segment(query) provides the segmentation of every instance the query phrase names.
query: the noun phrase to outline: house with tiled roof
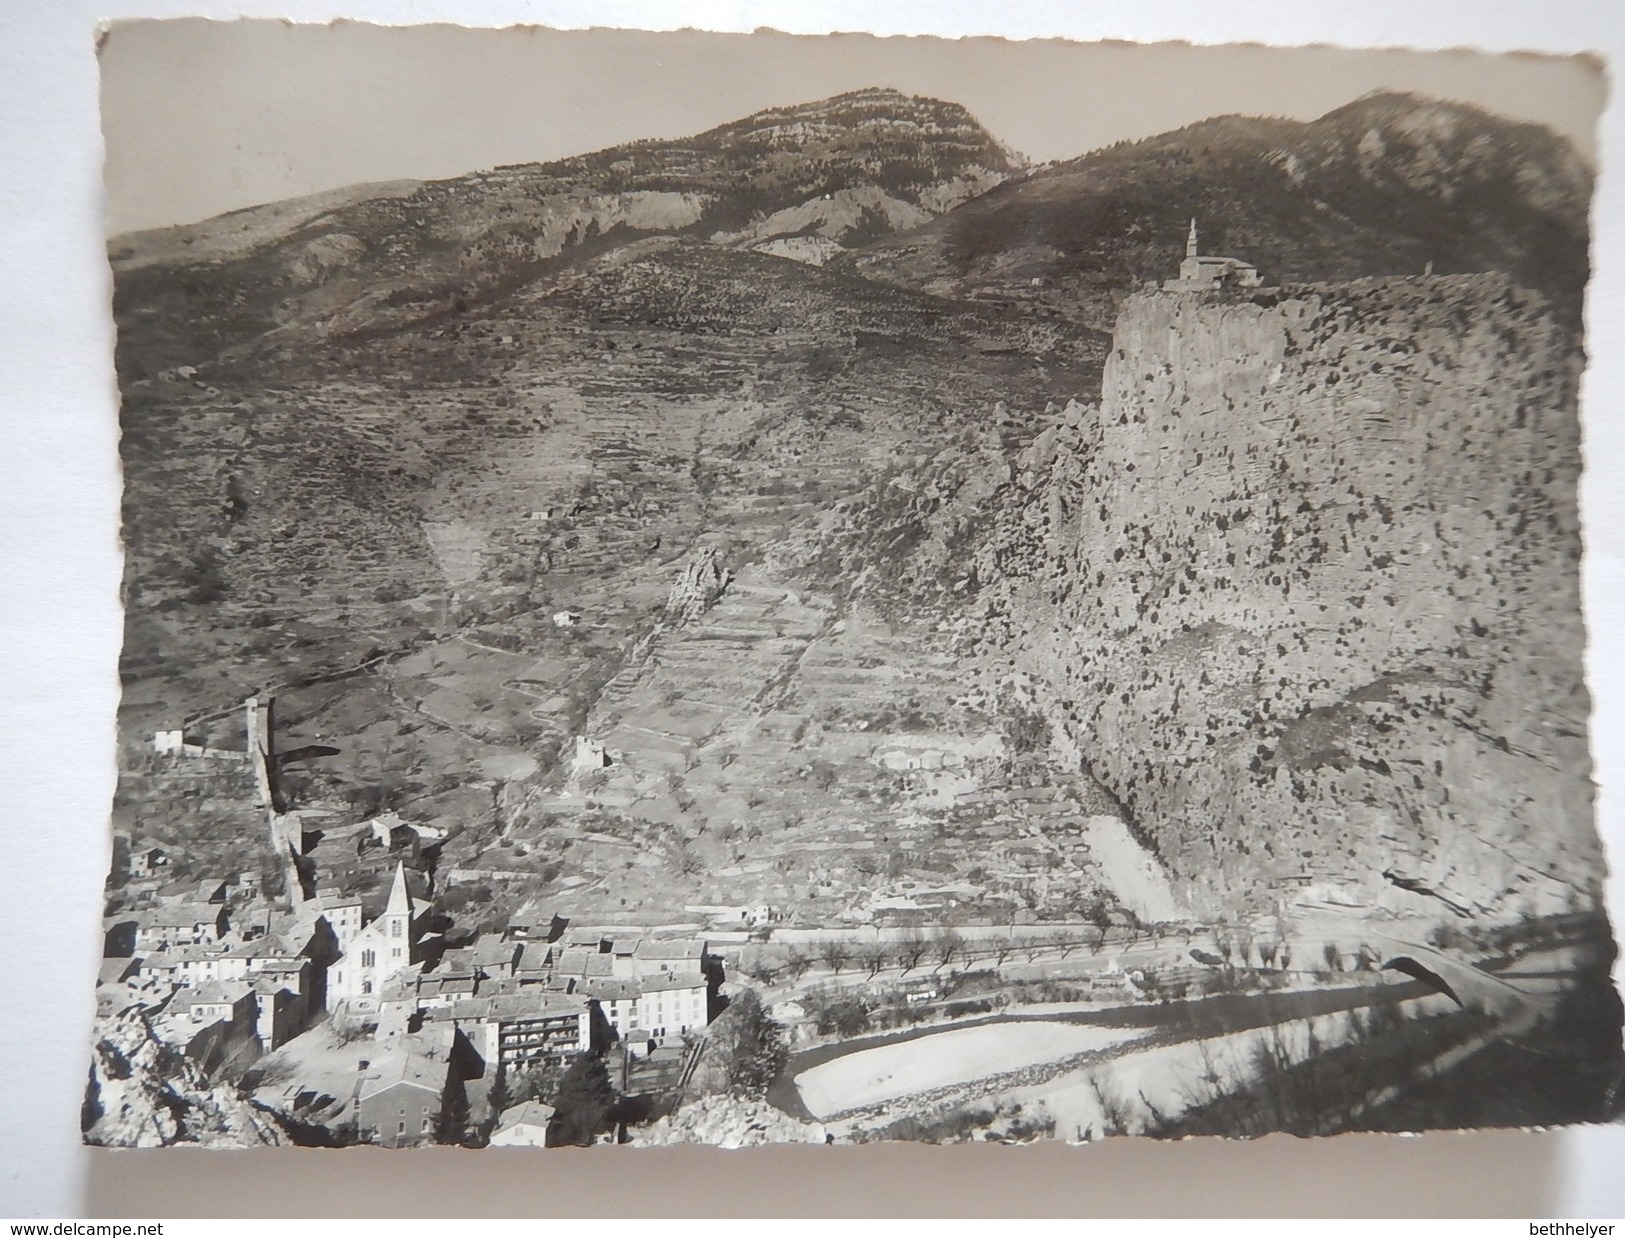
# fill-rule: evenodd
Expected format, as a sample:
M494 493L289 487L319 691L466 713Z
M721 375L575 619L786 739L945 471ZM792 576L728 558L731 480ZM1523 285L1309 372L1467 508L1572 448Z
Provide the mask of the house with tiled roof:
M322 915L332 929L338 949L342 952L347 951L364 924L363 904L359 898L320 898Z
M638 982L641 989L639 1020L655 1040L684 1035L708 1025L709 981L703 976L672 974L646 976Z
M505 941L492 937L483 937L468 950L471 964L487 976L512 975L524 950L523 944L515 941Z
M173 1006L186 1014L191 1024L200 1025L223 1019L232 1019L236 1010L251 998L252 986L242 981L208 981L192 988L175 997ZM241 1012L247 1017L252 1017L252 1012L245 1009Z
M591 978L608 979L614 976L614 959L611 955L576 947L567 947L554 955L553 970L556 978L565 978L581 981Z
M241 982L209 981L178 991L150 1022L156 1036L178 1047L208 1072L218 1071L234 1063L243 1066L263 1052L257 1029L257 1005L251 985Z
M131 849L129 857L128 868L130 876L135 879L141 879L156 876L169 867L171 862L165 848L150 846Z
M355 1109L357 1126L364 1138L386 1147L399 1147L433 1141L440 1118L463 1085L453 1067L454 1028L447 1027L417 1036L404 1036L380 1043L381 1055L368 1059L367 1068L357 1088Z
M246 964L241 958L233 957L217 945L197 945L187 944L148 951L140 957L140 973L143 978L189 988L217 981L243 979L247 974Z
M503 937L508 940L531 942L549 942L559 939L568 923L551 910L524 909L512 916L503 932Z
M217 904L188 899L167 900L152 908L133 913L135 925L133 948L138 952L166 949L174 946L219 941L229 930L228 910L224 903Z
M537 1100L530 1100L504 1111L489 1140L489 1146L517 1146L541 1148L546 1146L547 1130L555 1112L555 1108Z
M272 972L255 976L251 981L256 1007L256 1032L264 1051L274 1050L307 1029L312 1011L308 999L303 992L290 985L286 976Z
M693 939L654 939L646 938L638 943L634 956L637 974L641 976L664 975L679 975L704 976L708 946L705 941Z

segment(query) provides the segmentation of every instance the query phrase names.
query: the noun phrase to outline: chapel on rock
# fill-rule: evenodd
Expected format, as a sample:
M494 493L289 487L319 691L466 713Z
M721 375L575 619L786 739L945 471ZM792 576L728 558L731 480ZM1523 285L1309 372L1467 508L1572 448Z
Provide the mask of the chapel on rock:
M1259 287L1262 282L1258 270L1253 266L1233 257L1202 255L1199 251L1196 221L1192 217L1186 244L1186 255L1180 265L1178 278L1165 281L1162 286L1165 291L1187 292L1205 291L1231 287L1246 288Z

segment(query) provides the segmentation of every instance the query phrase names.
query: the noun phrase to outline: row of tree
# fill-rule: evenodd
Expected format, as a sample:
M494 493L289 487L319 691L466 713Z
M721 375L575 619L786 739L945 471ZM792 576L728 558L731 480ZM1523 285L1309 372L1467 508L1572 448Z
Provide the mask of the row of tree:
M1023 954L1029 962L1046 953L1065 958L1081 948L1096 954L1105 942L1108 931L1099 927L1020 937L1008 934L984 938L968 938L951 926L925 931L913 929L892 940L857 942L837 938L780 948L763 947L741 959L740 970L763 984L782 979L798 980L818 964L837 974L851 970L872 978L889 967L906 974L918 971L940 972L958 963L989 962L997 966ZM1123 929L1125 945L1140 940L1140 929Z

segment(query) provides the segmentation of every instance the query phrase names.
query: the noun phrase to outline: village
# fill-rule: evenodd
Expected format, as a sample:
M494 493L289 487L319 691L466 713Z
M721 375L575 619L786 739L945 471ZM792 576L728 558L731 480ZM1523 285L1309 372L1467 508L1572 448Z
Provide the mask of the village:
M102 1016L141 1011L157 1037L181 1050L212 1078L230 1080L287 1122L305 1127L313 1142L460 1142L476 1128L496 1143L545 1143L549 1109L526 1097L502 1112L501 1082L534 1067L548 1069L616 1047L623 1087L692 1069L694 1036L719 1010L720 967L702 937L608 926L578 927L549 912L526 909L496 931L454 946L446 931L453 919L435 908L433 865L423 855L444 833L389 812L360 823L347 850L352 863L388 872L387 901L377 913L322 880L320 835L288 808L278 784L271 700L251 698L245 705L246 753L188 743L177 730L153 735L154 754L171 762L248 766L268 820L270 849L283 868L174 880L175 858L162 846L126 844L119 909L108 916L98 1003Z
M310 1142L527 1144L578 1140L573 1130L561 1135L556 1102L572 1062L599 1061L638 1114L666 1113L682 1104L706 1047L706 1028L746 988L758 993L793 1048L885 1027L935 1022L1062 994L1089 1004L1131 1002L1208 985L1217 973L1190 958L1190 930L1163 936L1101 906L1078 923L998 923L983 915L945 925L952 893L904 879L857 924L802 923L786 908L766 904L684 903L677 923L606 922L568 907L568 893L532 897L495 923L458 924L468 871L436 866L445 831L391 809L347 826L293 805L282 783L273 699L256 695L241 706L246 751L193 743L181 729L159 730L150 737L152 759L175 779L232 779L265 823L260 867L198 876L177 851L128 834L120 838L97 1003L104 1019L139 1014L157 1037ZM566 783L590 778L611 763L603 744L583 737L574 746ZM1288 964L1262 939L1252 961ZM387 890L382 905L354 890ZM1201 937L1228 955L1233 943Z
M104 1020L139 1015L155 1037L279 1122L299 1143L546 1145L632 1138L627 1125L662 1118L706 1094L705 1077L733 1086L742 1058L766 1052L770 1070L752 1088L757 1100L775 1095L777 1134L861 1137L863 1124L813 1124L813 1118L888 1118L899 1097L858 1071L872 1035L971 1034L986 1021L1027 1020L969 1068L952 1054L944 1066L923 1050L922 1085L936 1083L936 1098L977 1094L1014 1071L1059 1070L1106 1033L1052 1021L1227 994L1319 992L1335 1011L1381 983L1376 947L1289 934L1278 920L1231 930L1096 911L1080 922L945 920L942 907L896 898L867 924L802 923L785 907L688 903L678 924L587 922L556 897L534 896L498 923L459 926L457 885L442 885L434 863L444 832L391 810L344 828L291 809L278 784L273 701L257 696L243 705L247 752L205 747L172 730L152 735L154 755L184 774L233 767L261 798L275 867L177 878L179 854L125 837L117 907L107 917L98 1010ZM765 1018L746 1044L734 1026L713 1047L707 1029L744 993ZM334 884L335 875L370 869L387 893L381 907ZM823 1054L848 1041L858 1049L834 1086ZM576 765L599 766L603 746L581 740ZM802 1083L780 1081L792 1055L811 1065ZM1060 1028L1027 1063L1025 1040ZM589 1119L570 1110L591 1077Z
M1587 919L1558 898L1520 940L1443 921L1465 911L1427 883L1386 871L1380 909L1350 893L1342 856L1283 858L1249 900L1194 900L1072 752L1063 717L1041 705L1031 670L993 658L984 677L965 672L962 620L924 629L880 587L872 604L838 603L820 551L799 561L804 580L744 556L730 537L703 533L670 563L676 582L642 573L634 636L618 641L585 587L535 611L579 667L533 665L485 629L449 631L288 683L297 717L280 752L275 689L153 731L129 768L108 901L99 1016L138 1023L199 1075L301 1144L536 1146L620 1142L1092 1137L1131 1130L1174 1133L1173 1120L1229 1100L1211 1090L1222 1076L1239 1096L1263 1075L1312 1069L1323 1051L1383 1034L1425 1045L1441 1064L1550 1022L1559 990L1522 974L1581 944ZM1045 406L1044 431L981 481L950 451L883 474L841 518L911 520L1010 480L1032 490L1098 408ZM1144 287L1145 313L1176 313L1261 286L1255 266L1202 253L1192 219L1178 278ZM449 717L445 669L489 679L481 716L500 687L550 722L526 741ZM349 698L368 695L402 712L379 747L382 783L323 781L321 765L370 722ZM1337 1082L1336 1121L1358 1117L1392 1091L1380 1059L1353 1053ZM427 727L468 760L403 760L399 743ZM102 1039L103 1078L115 1078L120 1047ZM458 530L439 528L443 554L465 553ZM528 510L526 528L552 523L557 505ZM601 641L595 671L572 641Z
M856 717L845 756L929 807L937 798L963 816L956 833L990 832L989 864L958 874L935 859L930 816L897 816L890 853L863 862L876 844L860 821L848 826L841 864L820 859L834 825L819 825L805 899L778 879L753 887L744 865L686 874L691 889L771 891L781 902L669 901L645 892L619 921L572 879L439 860L449 831L398 806L342 823L291 792L288 763L338 752L322 743L279 753L274 696L260 692L241 704L243 749L210 745L226 709L151 733L148 758L159 778L217 778L264 823L257 868L223 869L246 854L237 838L185 863L131 823L119 846L97 1005L103 1018L139 1013L156 1036L306 1142L408 1145L426 1142L545 1146L607 1136L604 1080L625 1118L670 1114L688 1098L712 1022L748 990L789 1043L768 1045L773 1074L792 1049L1062 1000L1076 1010L1324 982L1334 973L1372 974L1377 954L1356 940L1289 945L1278 917L1233 930L1197 927L1117 818L1087 809L1092 797L1022 764L1022 736L875 728ZM634 699L602 738L578 734L559 754L563 776L544 803L555 814L582 820L580 846L621 848L601 813L659 796L665 749L684 734L666 702ZM831 626L823 603L735 574L707 544L684 567L665 604L670 625L731 640L697 655L720 689L733 683L718 656L748 667L759 628L776 639L806 628L789 650L808 667L807 639ZM1256 271L1237 260L1200 257L1193 220L1175 292L1257 283ZM796 766L805 722L781 744L787 775L829 787L834 766ZM574 1090L596 1069L598 1112L586 1121L567 1111ZM585 616L568 607L550 614L553 628L576 629ZM510 896L478 906L469 892L496 884ZM760 1052L731 1031L719 1054ZM834 640L864 640L855 621L834 626ZM839 700L851 693L853 670L840 662ZM624 761L623 747L637 747L650 769ZM958 686L946 665L937 675L943 694ZM530 513L534 525L552 520L551 508ZM991 784L969 770L1004 770ZM782 1106L812 1116L800 1097ZM1119 893L1101 897L1106 874Z

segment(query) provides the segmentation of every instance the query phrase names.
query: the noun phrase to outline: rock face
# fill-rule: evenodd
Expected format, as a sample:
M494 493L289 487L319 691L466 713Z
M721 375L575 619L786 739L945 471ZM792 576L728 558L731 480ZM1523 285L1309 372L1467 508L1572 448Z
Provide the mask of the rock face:
M154 1034L144 1014L134 1010L99 1021L83 1119L84 1140L87 1144L120 1147L147 1147L191 1143L225 1146L279 1145L290 1141L268 1115L237 1096L230 1088L210 1083L193 1061Z
M976 555L987 620L983 649L1004 649L1049 692L1051 724L1073 737L1089 769L1122 803L1199 907L1269 906L1308 882L1328 883L1361 902L1507 918L1551 912L1596 898L1602 865L1591 813L1578 565L1578 349L1537 298L1495 275L1272 289L1227 302L1156 292L1130 297L1120 317L1098 417L1065 419L1030 450L1010 494L1018 509Z
M799 1122L762 1100L746 1100L728 1096L708 1096L686 1105L673 1114L635 1132L634 1143L639 1146L656 1146L680 1144L700 1144L731 1149L741 1147L788 1143L823 1143L826 1134L821 1126Z
M681 575L669 594L666 611L679 622L689 622L699 618L728 587L733 574L722 566L719 554L715 547L705 546L686 564Z

